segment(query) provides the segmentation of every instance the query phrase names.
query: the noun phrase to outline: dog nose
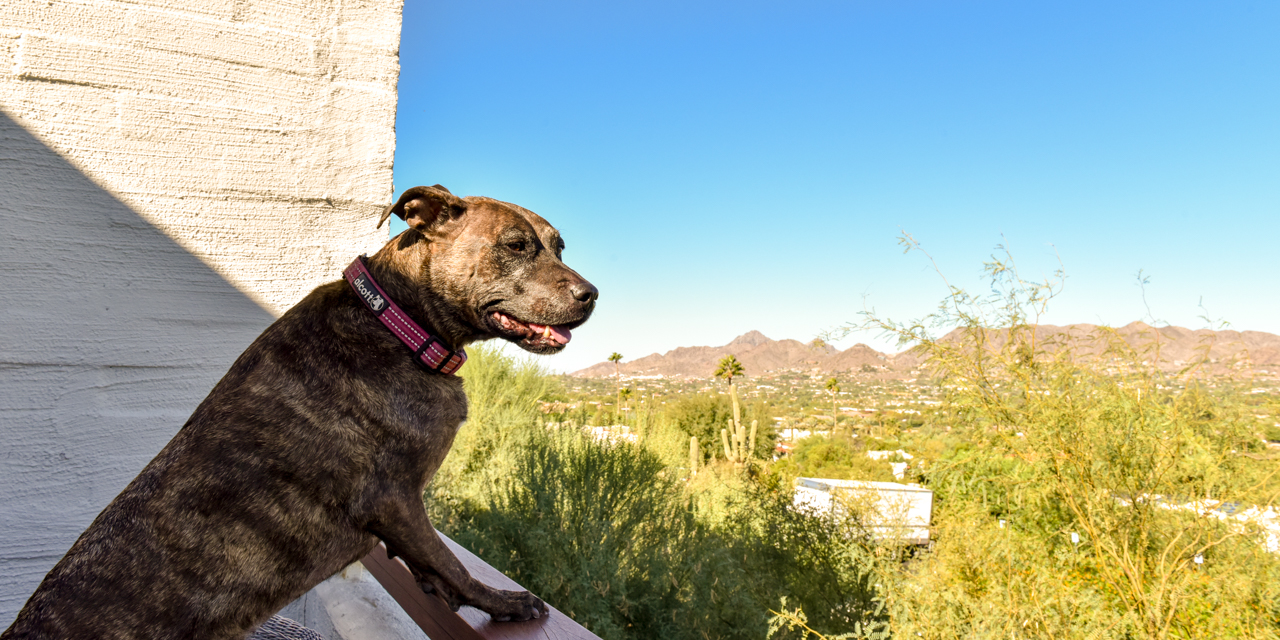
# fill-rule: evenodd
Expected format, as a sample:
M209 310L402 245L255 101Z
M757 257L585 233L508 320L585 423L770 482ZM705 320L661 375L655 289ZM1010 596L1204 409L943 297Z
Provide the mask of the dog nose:
M592 302L598 298L598 289L589 283L584 281L570 286L570 293L574 299L584 304Z

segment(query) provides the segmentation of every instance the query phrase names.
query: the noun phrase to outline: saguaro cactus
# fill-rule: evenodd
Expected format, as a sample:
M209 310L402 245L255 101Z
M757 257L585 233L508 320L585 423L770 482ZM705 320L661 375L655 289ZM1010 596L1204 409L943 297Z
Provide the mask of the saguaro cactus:
M737 424L736 439L738 458L738 462L745 462L748 458L746 429L740 422Z
M741 364L734 355L727 355L719 361L718 366L712 376L725 379L729 387L733 412L733 420L735 427L741 422L740 407L735 385L732 379L745 375L744 370Z
M750 461L754 455L758 425L758 420L753 420L749 430L741 422L730 417L726 428L721 429L721 437L726 459L735 463L744 463Z

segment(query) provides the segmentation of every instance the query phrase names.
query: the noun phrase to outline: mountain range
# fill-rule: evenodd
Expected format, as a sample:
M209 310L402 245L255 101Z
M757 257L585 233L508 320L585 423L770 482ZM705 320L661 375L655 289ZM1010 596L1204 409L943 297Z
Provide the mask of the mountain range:
M820 341L805 343L793 339L774 340L753 329L721 347L680 347L661 354L656 353L619 364L618 368L625 376L658 375L669 377L710 377L722 357L733 354L741 362L748 376L789 369L830 373L853 371L871 373L881 377L911 377L911 371L920 365L922 358L910 351L894 354L886 354L860 343L842 351ZM1114 329L1116 336L1133 347L1141 349L1158 343L1161 369L1177 369L1198 358L1208 349L1208 356L1218 372L1226 371L1230 363L1244 362L1247 369L1280 367L1280 336L1257 331L1211 330L1192 330L1175 326L1153 327L1140 321ZM1098 342L1090 340L1102 327L1089 324L1041 325L1036 327L1037 341L1067 340L1086 345L1084 352L1102 352ZM615 375L615 364L605 361L573 373L581 377L603 377ZM993 332L993 342L999 342L1003 333ZM960 330L955 330L942 339L954 338Z

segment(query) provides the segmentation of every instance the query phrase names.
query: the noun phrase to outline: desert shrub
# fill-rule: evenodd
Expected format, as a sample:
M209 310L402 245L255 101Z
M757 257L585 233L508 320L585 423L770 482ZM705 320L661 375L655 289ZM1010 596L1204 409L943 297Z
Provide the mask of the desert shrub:
M896 482L889 460L874 460L868 457L864 446L849 437L816 435L800 440L790 454L775 463L772 470L778 476L789 480L800 477L881 481Z
M640 444L601 442L572 427L547 428L538 422L538 369L480 348L467 365L472 412L442 470L425 497L432 519L441 530L606 640L629 638L678 639L758 639L767 632L768 611L783 595L815 612L822 624L837 630L875 620L870 571L874 566L864 549L865 538L851 523L792 511L789 485L760 486L759 465L713 464L689 481L682 469L668 465L651 445L663 442L663 429L678 434L669 438L683 446L679 461L687 460L688 435L673 426L645 426ZM480 411L480 403L497 403Z
M879 606L875 569L874 545L855 514L819 514L793 508L791 484L754 483L737 497L722 528L726 539L732 541L732 554L741 557L744 570L748 575L769 578L750 582L755 600L773 609L783 597L807 613L814 627L837 633L881 629L887 626L887 618ZM793 633L784 631L774 633L779 638L792 637Z
M956 288L936 313L919 322L899 324L871 317L872 322L922 350L931 373L947 391L943 409L970 446L952 451L930 467L924 479L936 493L934 550L903 569L883 564L889 610L896 634L928 638L1169 638L1277 637L1280 564L1275 554L1264 552L1258 530L1250 523L1217 517L1212 508L1253 498L1264 507L1277 499L1258 488L1272 486L1276 465L1250 456L1259 446L1256 425L1241 411L1237 393L1208 393L1190 368L1181 375L1164 374L1151 365L1152 352L1132 347L1104 328L1095 335L1062 342L1046 342L1035 329L1036 319L1056 292L1056 282L1024 282L1006 257L987 264L993 296L978 299ZM929 327L959 327L943 338L932 337Z
M436 518L447 517L448 502L464 499L478 499L495 478L508 474L515 463L514 453L539 430L540 403L547 393L557 389L556 383L531 359L520 360L491 347L476 345L468 348L468 361L460 371L468 397L468 418L458 431L450 451L428 490L428 508Z
M1271 442L1280 442L1280 426L1274 425L1265 427L1265 439Z
M469 514L458 540L493 560L493 565L556 605L602 638L660 638L747 637L746 626L738 624L739 611L755 611L745 589L746 576L711 532L698 524L679 486L663 474L660 461L640 446L595 442L575 432L566 430L532 440L520 456L512 475L500 483L490 495L488 505Z

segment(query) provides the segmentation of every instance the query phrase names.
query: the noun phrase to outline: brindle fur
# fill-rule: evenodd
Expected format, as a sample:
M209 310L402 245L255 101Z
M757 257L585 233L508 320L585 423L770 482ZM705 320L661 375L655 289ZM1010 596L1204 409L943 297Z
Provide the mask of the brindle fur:
M164 449L93 522L41 584L1 638L240 639L277 610L371 550L381 539L413 569L424 589L439 592L455 609L463 603L484 610L497 619L526 619L547 613L545 604L530 593L494 590L473 579L437 536L420 498L448 451L468 408L460 378L428 372L413 363L408 349L366 309L344 280L320 286L257 337ZM561 348L504 334L489 316L497 309L528 322L577 327L591 314L597 290L561 262L559 233L540 217L518 206L485 198L457 198L439 185L408 190L388 211L404 217L411 227L368 260L368 269L391 297L423 326L456 348L478 340L504 336L535 352Z

